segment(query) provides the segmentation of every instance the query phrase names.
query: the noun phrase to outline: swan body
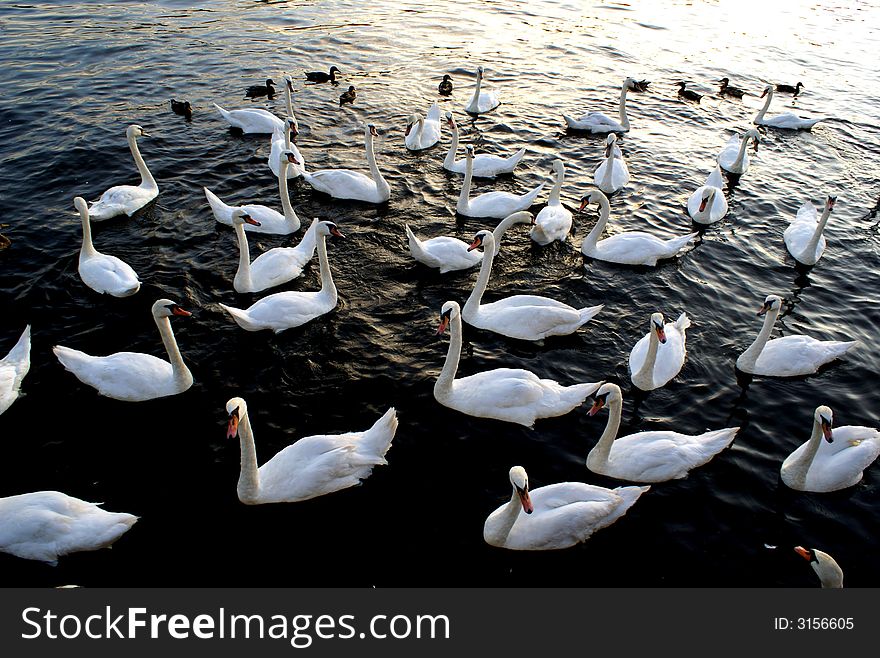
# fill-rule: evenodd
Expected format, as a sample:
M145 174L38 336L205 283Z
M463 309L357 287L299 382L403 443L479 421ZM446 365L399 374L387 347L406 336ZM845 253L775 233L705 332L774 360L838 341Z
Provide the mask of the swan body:
M528 476L522 467L516 466L510 469L510 480L513 487L513 493L509 502L499 507L488 516L484 524L484 541L491 546L516 550L549 550L566 548L587 540L595 531L608 526L625 514L641 495L649 490L650 486L629 486L610 489L578 482L566 482L549 485L530 491L528 485Z
M765 115L772 101L774 91L772 85L767 85L761 97L768 97L764 105L753 120L753 124L782 129L799 130L809 130L817 123L823 120L823 118L815 119L804 119L792 113L786 113L768 118Z
M383 203L388 201L390 197L390 187L381 174L376 163L373 147L373 138L379 134L373 124L368 124L365 128L365 144L367 161L373 178L367 176L360 172L344 169L327 169L303 173L304 180L310 184L314 189L339 199L355 200L373 203Z
M631 129L626 110L626 96L629 89L637 90L637 83L633 78L627 77L622 84L619 103L619 121L612 119L600 112L593 112L583 115L579 120L563 113L563 117L569 129L599 134L614 132L627 132Z
M86 285L101 294L109 294L116 297L128 297L138 292L141 284L133 268L117 257L100 253L93 247L88 205L82 197L76 197L73 202L80 214L83 232L83 240L79 257L78 271L81 279Z
M654 483L684 478L690 470L708 463L713 457L732 443L740 427L728 428L705 432L699 435L689 435L671 431L651 431L641 432L617 438L621 418L622 396L620 389L616 384L606 383L599 388L594 397L595 402L588 413L591 417L607 404L609 408L609 418L604 432L587 457L587 468L593 472L623 480Z
M370 475L374 466L388 464L384 457L390 447L398 426L396 410L392 407L367 430L336 435L316 435L302 438L284 448L258 468L253 433L245 401L241 398L232 398L225 404L229 418L227 438L239 437L241 450L241 467L237 490L240 501L248 505L285 502L299 502L357 485Z
M706 225L719 221L728 213L728 204L723 192L724 183L719 166L717 164L715 168L709 175L705 183L692 193L687 203L687 210L694 222Z
M542 246L557 240L564 242L569 234L572 224L572 214L560 201L561 188L564 181L565 168L562 160L556 159L553 164L551 174L555 174L556 179L550 193L547 205L539 212L535 219L535 224L530 233L530 238Z
M187 317L192 315L170 300L161 298L152 306L152 313L170 361L166 361L148 354L129 352L120 352L101 357L91 356L80 351L58 345L52 349L62 365L83 383L96 389L99 394L118 400L133 401L143 401L178 394L190 388L193 382L192 374L184 363L170 325L169 317L173 315Z
M0 551L22 558L43 561L55 567L60 556L81 551L91 551L110 546L132 527L137 520L136 516L125 513L114 513L103 510L98 505L55 491L40 491L0 498Z
M521 148L511 156L506 157L484 154L474 155L472 176L480 178L493 178L500 174L512 173L525 154L525 149ZM455 160L459 142L459 130L451 112L446 112L445 116L452 135L451 145L443 164L445 170L455 173L466 174L467 159Z
M743 372L758 375L781 377L790 377L815 374L821 366L842 356L856 345L859 341L825 341L802 335L794 335L768 340L781 308L781 298L775 295L768 295L757 315L765 315L764 323L760 332L750 347L739 356L736 363L737 368Z
M717 157L717 163L723 169L734 174L742 174L746 172L750 164L750 159L747 152L747 148L750 140L755 139L756 146L760 139L760 133L755 129L749 129L744 135L742 139L737 135L732 136Z
M97 202L93 203L89 208L90 217L92 221L100 221L121 215L131 215L158 196L158 187L156 182L146 165L140 153L137 143L137 138L141 136L149 136L140 125L129 125L126 131L126 135L129 147L142 181L138 186L126 185L114 186L105 191Z
M824 588L843 588L843 571L833 557L823 551L816 549L807 549L801 546L794 547L795 552L808 561L819 578L821 587Z
M4 413L20 395L20 390L23 379L28 372L30 367L31 326L27 325L15 345L0 362L0 414Z
M482 65L477 68L477 77L476 84L472 98L464 108L465 111L471 114L478 114L488 112L500 105L500 100L496 92L492 91L484 91L481 89L484 71Z
M522 340L541 340L549 336L571 334L589 321L602 309L603 305L578 309L550 298L533 295L516 295L503 298L489 304L480 304L489 279L496 249L493 233L484 230L477 233L469 249L473 250L481 246L485 250L478 278L473 290L462 310L461 317L472 326Z
M594 183L604 194L612 194L627 185L630 179L628 168L620 150L616 143L617 137L615 133L610 133L606 141L605 158L594 173Z
M281 131L285 129L283 120L267 110L259 108L250 108L231 110L227 110L214 103L214 107L229 124L247 134L254 134L273 133L277 129Z
M466 149L467 155L467 162L466 171L459 199L456 208L458 213L467 217L482 218L490 217L500 219L519 211L527 210L534 202L544 187L544 183L542 183L528 193L520 195L499 191L488 192L470 199L470 191L473 174L472 170L473 156L473 146L468 145Z
M607 224L610 213L610 205L606 196L600 190L595 190L582 199L581 210L590 203L598 203L600 216L598 221L583 242L581 252L588 257L609 262L630 265L642 265L655 266L659 260L674 257L681 249L692 241L698 234L692 233L667 240L663 240L648 233L639 231L619 233L603 240L598 240Z
M292 133L295 139L297 131L294 120L287 118L285 130L275 130L272 135L270 153L268 159L268 163L272 172L276 177L279 175L283 160L286 159L283 152L288 151L293 152L295 163L290 163L286 171L287 178L296 178L302 175L306 168L305 162L300 151L291 138Z
M306 264L313 258L316 247L316 231L319 220L315 219L304 235L299 245L295 247L277 247L264 252L251 262L250 259L248 242L243 225L256 221L237 208L233 213L233 221L240 251L239 267L234 278L234 289L240 293L250 293L257 292L286 283L300 276Z
M828 220L836 202L836 197L828 196L822 216L817 220L817 210L811 201L807 200L798 211L796 217L784 231L784 242L789 253L799 262L806 265L815 265L821 257L826 247L826 240L823 233Z
M662 313L654 313L651 317L649 333L640 339L631 350L629 361L629 369L632 383L641 390L647 391L662 387L676 376L683 366L686 353L686 329L692 325L686 313L682 313L674 323L666 325Z
M258 331L264 329L270 329L277 333L291 328L300 326L331 311L336 307L338 298L336 286L333 282L326 249L326 236L344 237L333 222L319 222L315 228L317 240L316 244L320 265L321 290L312 292L289 291L272 294L259 300L245 310L219 304L235 321L239 326L248 331Z
M410 117L405 133L405 145L408 150L415 151L427 149L437 144L441 138L440 108L437 103L433 103L424 117L415 114Z
M578 406L599 387L599 383L581 383L570 386L563 386L552 380L540 378L528 370L503 368L480 372L464 378L456 379L462 344L462 325L459 305L453 301L448 301L442 307L439 334L450 328L451 338L444 366L434 386L434 397L440 404L472 416L496 419L532 427L537 419L564 415Z

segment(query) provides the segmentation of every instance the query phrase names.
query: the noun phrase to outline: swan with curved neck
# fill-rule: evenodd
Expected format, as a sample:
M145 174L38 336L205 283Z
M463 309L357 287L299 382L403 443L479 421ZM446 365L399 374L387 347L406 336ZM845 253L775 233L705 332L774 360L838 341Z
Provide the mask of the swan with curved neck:
M617 137L615 133L610 133L607 138L603 161L594 172L594 183L604 194L612 194L621 189L629 182L630 178L627 165L617 144Z
M793 549L796 553L809 562L819 579L822 588L843 588L843 579L844 575L841 568L831 555L817 549L808 549L801 546L798 546Z
M90 218L94 221L100 221L121 215L131 215L158 196L158 187L139 150L136 139L141 136L149 136L141 126L132 124L126 130L127 142L136 166L141 177L141 182L138 186L122 185L112 187L104 192L99 200L91 205L89 209Z
M378 134L376 127L372 124L366 124L365 129L365 145L366 157L372 178L356 171L344 169L327 169L303 173L304 179L316 190L340 199L363 201L371 203L383 203L388 201L390 197L390 187L383 177L376 163L373 140Z
M744 133L742 140L736 133L730 138L725 146L717 157L717 163L723 169L734 174L742 174L746 172L750 165L750 159L748 155L747 150L750 140L754 140L756 151L760 140L760 133L755 129L750 129Z
M798 212L796 216L784 232L784 241L788 251L798 262L807 265L815 265L823 254L826 247L826 240L824 236L825 227L836 202L836 197L828 195L822 215L817 221L817 210L810 200L806 200Z
M440 141L441 135L440 108L435 102L429 109L424 117L416 114L410 115L405 132L405 145L408 150L414 151L423 150L432 147Z
M728 213L728 204L723 192L724 183L719 166L716 165L704 184L692 193L687 203L687 210L693 221L699 224L707 225L721 220Z
M615 121L601 112L592 112L584 115L579 119L563 114L564 119L569 129L593 133L626 132L630 131L630 124L626 110L626 95L629 90L638 90L638 84L633 78L627 77L623 82L621 89L619 101L619 120Z
M283 162L286 158L283 154L289 150L293 153L296 164L291 163L286 169L286 178L296 178L302 175L305 170L305 160L294 141L298 133L295 118L288 116L283 131L277 130L273 132L268 163L273 174L277 177L280 173Z
M15 345L0 362L0 414L5 412L19 396L22 382L30 367L31 327L27 325Z
M525 154L525 148L521 148L514 154L506 158L493 155L479 154L474 155L472 177L493 178L500 174L512 173ZM445 116L452 135L450 147L443 164L444 169L451 172L462 174L466 173L467 164L466 159L455 160L456 155L459 144L459 129L451 112L446 112Z
M656 312L651 315L649 332L637 342L631 351L629 359L629 368L632 383L641 390L649 391L663 386L674 378L680 371L684 363L686 352L686 330L692 324L686 313L682 313L674 323L666 324L662 313Z
M508 192L496 191L481 194L474 198L470 198L470 194L473 172L474 148L469 144L466 148L466 172L456 209L458 213L464 216L478 218L488 217L501 219L513 213L526 210L534 203L544 186L543 182L528 193L521 195L516 195Z
M555 159L550 175L555 175L555 182L551 190L547 204L538 214L535 219L535 224L530 233L530 238L542 246L557 240L564 243L572 227L572 214L561 202L560 198L562 185L564 181L565 170L564 163L559 159Z
M774 91L772 85L767 85L764 90L761 97L767 97L764 105L754 118L753 123L756 125L760 125L782 129L799 130L809 130L817 123L825 119L822 118L816 119L804 119L792 113L786 113L768 118L765 116L772 101Z
M75 197L74 204L80 214L83 234L83 239L79 257L78 272L82 281L89 287L101 294L109 294L116 297L128 297L138 292L141 284L133 268L119 258L98 252L93 245L88 206L83 198Z
M120 352L98 358L61 345L53 347L53 351L62 365L83 383L96 389L99 394L119 400L142 401L178 394L190 388L193 383L193 377L183 360L169 321L170 316L188 317L192 315L170 299L160 299L152 305L152 314L168 356L169 362L147 354L131 352Z
M497 107L500 103L497 93L493 91L482 91L482 85L484 70L480 65L477 70L477 75L476 84L473 95L470 101L463 109L470 114L478 114L487 112Z

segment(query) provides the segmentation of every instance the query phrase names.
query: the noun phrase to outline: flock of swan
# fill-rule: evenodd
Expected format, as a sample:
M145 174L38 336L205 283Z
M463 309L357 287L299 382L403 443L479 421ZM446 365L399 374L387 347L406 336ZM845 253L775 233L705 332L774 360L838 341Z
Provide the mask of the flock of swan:
M544 182L521 195L498 191L471 196L471 181L513 172L525 155L525 147L507 156L476 154L471 144L458 160L459 130L452 111L444 114L434 102L424 115L409 116L403 140L406 149L419 152L441 143L444 122L453 137L442 168L463 178L456 210L466 217L501 220L493 230L479 230L470 243L444 235L421 240L408 225L404 227L413 259L442 273L480 267L474 287L463 306L451 299L441 306L438 334L450 333L447 355L432 391L437 402L464 414L532 427L538 419L565 415L590 400L589 416L608 410L607 426L585 459L588 470L631 484L610 489L579 482L564 482L530 490L525 469L515 465L508 471L512 497L486 518L483 538L489 545L518 550L560 549L579 543L624 515L653 484L684 477L732 444L740 428L722 428L691 436L673 431L649 431L618 437L624 396L618 384L602 381L562 384L525 369L499 368L457 378L464 324L528 342L575 333L602 311L602 304L579 308L542 295L512 295L484 303L494 261L506 233L518 225L529 225L529 238L540 246L569 238L574 214L559 201L566 168L561 158L552 161L550 198L536 216L530 212L544 188ZM380 171L373 148L376 126L364 125L364 146L369 175L350 169L310 170L296 143L298 124L292 105L293 78L285 74L285 120L264 109L215 109L228 124L247 133L272 134L268 166L277 178L280 208L222 198L207 188L203 190L216 222L233 227L241 253L232 288L238 293L259 293L294 281L318 253L321 288L316 291L284 291L268 294L247 308L218 304L243 330L281 332L314 320L336 308L337 296L326 246L327 237L344 238L336 223L314 219L296 247L275 247L251 261L247 233L286 235L300 231L301 222L289 200L288 180L297 178L329 197L382 205L393 192ZM366 431L301 438L259 466L246 400L235 396L227 402L228 435L240 439L241 467L237 496L245 504L302 501L358 484L384 461L399 424L393 406ZM66 553L109 546L137 521L133 515L103 511L99 506L56 492L45 491L0 498L0 551L52 563ZM617 137L631 128L626 109L627 91L644 91L648 83L626 78L621 88L618 121L598 112L562 117L570 130L607 135L602 162L593 175L596 188L584 195L578 212L594 203L600 216L580 246L585 257L625 265L651 266L678 255L699 235L693 231L665 240L644 231L617 232L603 239L611 213L611 197L631 180ZM130 351L95 357L68 346L53 347L58 361L82 383L115 400L142 401L183 393L194 383L174 336L170 319L191 314L171 299L159 299L151 312L169 360ZM880 453L880 431L860 426L833 427L833 411L824 404L815 409L811 436L781 464L782 483L798 491L828 492L855 485ZM142 283L133 268L118 258L100 252L94 247L90 223L133 214L157 197L159 189L140 152L137 139L148 135L139 125L129 125L126 135L141 184L113 186L90 206L81 196L73 199L83 227L78 271L83 284L99 293L121 298L137 294ZM757 313L765 318L757 337L735 362L738 370L759 376L792 377L813 374L822 366L845 355L856 343L793 335L770 339L783 299L771 293ZM655 311L647 322L647 333L630 349L629 370L632 385L646 392L666 385L678 376L686 359L686 333L692 322L684 312L672 323ZM748 143L760 141L760 132L752 129L731 138L717 157L717 166L687 201L687 212L698 226L719 222L728 211L721 171L740 176L749 170ZM808 200L784 232L785 247L801 264L816 265L827 245L823 232L836 199L829 196L821 216ZM0 414L16 400L30 364L30 325L0 365ZM497 108L501 101L496 91L485 89L483 67L478 68L473 95L462 110L476 116ZM766 118L774 89L767 85L763 95L767 100L753 122L759 126L808 130L817 122L789 115ZM820 550L797 548L824 579L834 560Z

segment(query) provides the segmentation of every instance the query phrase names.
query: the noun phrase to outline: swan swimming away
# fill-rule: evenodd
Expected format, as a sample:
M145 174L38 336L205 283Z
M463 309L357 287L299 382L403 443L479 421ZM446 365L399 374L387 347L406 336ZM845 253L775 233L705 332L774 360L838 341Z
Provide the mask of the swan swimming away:
M92 221L101 221L121 215L130 216L158 196L157 183L147 167L140 153L137 143L137 138L143 136L149 136L141 126L132 124L125 130L129 148L141 178L141 182L138 186L126 185L114 186L105 191L97 202L92 203L88 210Z
M561 159L556 159L553 164L553 168L550 174L555 175L556 179L549 196L547 204L538 214L535 219L535 224L530 233L531 239L541 245L547 245L554 241L565 242L572 225L572 214L561 202L560 197L562 185L564 181L565 169L564 164Z
M627 77L622 84L619 103L619 121L614 120L600 112L592 112L584 115L579 119L563 114L564 119L569 129L601 134L612 132L629 132L630 124L626 111L626 95L629 90L639 91L638 83L632 77Z
M743 174L748 170L750 163L750 159L747 152L747 148L750 140L754 139L756 150L760 139L760 133L755 129L750 129L744 133L742 140L737 134L732 136L717 157L717 163L723 169L734 174Z
M813 119L803 119L792 113L787 113L767 118L766 119L765 115L771 103L774 93L772 85L767 85L764 90L761 96L767 98L764 105L754 118L753 124L783 129L798 130L809 130L817 123L823 120L823 118Z
M405 145L408 150L417 151L429 148L437 144L441 138L440 108L436 102L431 105L425 117L415 114L409 117L405 133Z
M640 339L631 350L629 361L629 369L632 383L641 390L648 391L662 387L676 376L683 366L686 353L686 329L692 325L686 313L682 313L674 323L666 324L662 313L656 312L651 315L649 333Z
M493 546L515 550L549 550L566 548L585 541L596 531L610 525L626 513L641 495L649 490L650 486L627 486L610 489L578 482L564 482L546 486L530 491L526 470L519 466L513 466L508 473L513 490L511 499L488 516L484 524L483 536L486 543Z
M258 468L254 438L246 403L241 397L234 397L225 404L228 415L227 438L240 437L241 465L237 491L240 502L250 505L285 502L299 502L357 485L370 476L374 466L388 464L384 456L390 448L398 426L396 411L393 406L367 430L336 435L316 435L301 438L284 448Z
M500 174L512 173L525 154L525 148L522 148L507 158L493 155L481 154L474 155L472 177L493 178ZM459 129L451 112L446 112L445 117L452 134L451 145L443 164L445 170L456 173L465 174L467 166L467 159L455 160L456 153L459 145Z
M629 171L620 149L617 145L617 137L615 133L610 133L606 140L604 159L594 173L594 183L604 194L612 194L627 185L630 179Z
M821 218L817 219L817 210L810 200L805 201L788 227L784 230L784 242L789 253L799 262L806 265L815 265L823 254L826 247L826 240L824 236L824 229L837 200L836 196L828 196Z
M469 144L466 148L466 172L456 209L458 213L466 217L481 218L492 218L501 219L515 212L526 210L534 203L544 186L543 182L528 193L521 195L516 195L508 192L494 191L481 194L474 198L470 198L470 192L473 174L474 148Z
M78 262L78 272L82 281L90 288L101 294L109 294L116 297L127 297L137 293L141 285L137 275L132 267L117 257L98 252L94 247L92 240L89 211L86 201L80 197L75 197L74 204L80 214L83 234L83 239Z
M0 414L5 412L19 396L22 382L29 370L30 366L31 326L27 325L17 342L4 358L0 360Z
M796 546L793 550L803 558L808 561L819 578L821 587L824 588L843 588L843 571L834 558L828 554L818 549L808 549L801 546Z
M470 101L463 109L470 114L477 114L489 112L500 105L500 100L497 93L493 91L485 91L481 90L484 71L483 66L478 66L476 84L473 95Z
M267 110L260 108L248 108L232 110L227 110L213 102L214 107L220 114L232 127L240 129L245 134L272 134L276 130L284 131L284 121Z
M716 165L704 184L692 193L687 202L688 213L694 222L705 225L711 224L721 220L728 213L728 203L723 192L724 181L721 174L720 166Z
M304 172L303 176L305 181L318 191L339 199L362 201L372 203L383 203L388 201L390 197L390 187L383 177L377 166L374 153L373 138L379 136L376 127L372 124L365 124L365 148L367 162L371 172L372 178L356 171L345 169L327 169L310 172Z

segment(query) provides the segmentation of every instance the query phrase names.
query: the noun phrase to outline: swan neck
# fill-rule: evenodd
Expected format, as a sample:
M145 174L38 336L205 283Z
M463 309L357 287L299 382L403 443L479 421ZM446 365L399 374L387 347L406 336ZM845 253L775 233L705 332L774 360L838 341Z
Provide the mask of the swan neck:
M290 150L291 146L291 125L289 121L286 121L286 126L284 132L284 138L285 150ZM283 167L284 158L282 158L282 165Z
M367 130L365 143L366 157L370 170L378 191L382 192L386 197L391 188L383 177L377 165L374 152L373 137L371 131Z
M564 181L564 170L557 172L556 180L552 189L551 190L548 201L548 205L560 205L561 188Z
M476 314L479 309L481 301L489 280L496 250L496 245L494 239L484 239L483 250L483 255L479 274L473 289L462 310L462 314Z
M434 387L434 394L437 399L447 398L452 391L452 387L458 367L460 359L462 344L462 324L460 312L451 317L450 326L450 341L445 361L443 367Z
M788 469L790 475L791 487L800 490L805 489L807 476L812 463L819 449L823 435L821 424L814 418L813 430L805 451L794 463L791 463Z
M607 157L605 161L606 168L603 175L602 186L610 190L614 187L613 182L614 161L615 159L613 154Z
M659 339L656 332L652 327L649 333L649 341L648 350L643 365L633 377L634 382L643 382L653 386L653 374L659 346Z
M478 75L473 95L469 107L474 111L478 110L479 99L481 91L482 76Z
M287 116L291 118L295 118L292 105L292 97L290 89L286 81L284 86L285 92L285 99L287 112ZM289 125L288 127L287 134L289 139ZM289 140L287 143L289 149Z
M459 143L459 132L457 124L454 124L451 130L452 134L451 139L451 145L444 161L444 167L448 169L454 166L456 155Z
M621 125L625 130L629 130L630 126L626 111L626 99L628 88L628 86L625 82L621 90L619 102L619 121Z
M767 93L767 97L763 106L756 116L755 121L756 123L760 121L768 110L772 100L773 94L774 92L770 91Z
M326 245L326 237L322 235L317 239L317 249L320 265L321 287L321 294L329 296L334 306L337 300L337 290L332 278L332 274L329 262Z
M807 244L803 252L806 255L814 255L819 242L831 213L831 209L826 206L825 210L822 215L810 240Z
M284 218L287 223L292 224L299 228L300 222L290 202L287 174L290 163L286 157L282 156L280 164L278 177L279 187L279 191Z
M93 246L90 220L88 210L84 209L79 211L82 224L83 239L80 254L80 258L94 256L98 254L97 250Z
M254 438L248 414L246 412L239 422L238 431L240 442L241 457L240 466L240 475L237 487L238 498L244 502L255 502L259 496L259 475Z
M599 472L604 469L602 467L607 464L614 441L617 436L621 420L622 410L622 405L620 399L615 399L608 402L609 414L606 426L600 438L588 455L587 464L590 469Z
M239 260L239 265L234 279L234 283L236 287L249 290L252 286L249 251L249 246L244 226L240 224L235 224L234 228L238 242L240 255Z
M514 490L510 500L502 509L495 519L491 531L491 539L493 545L503 546L506 542L510 532L519 516L522 506L516 491Z
M494 246L493 255L497 256L500 250L502 237L516 222L516 220L511 218L513 215L508 215L499 223L493 231L493 236Z
M466 214L469 207L469 200L473 171L473 158L466 158L466 162L465 175L457 207L457 209L461 214Z
M610 214L610 205L607 198L600 198L599 203L599 219L585 239L584 242L590 246L595 247L599 239L607 224Z
M750 135L746 135L741 141L740 146L737 157L734 163L733 167L737 169L741 168L743 166L746 155L746 151L751 137Z
M192 384L193 380L192 375L183 360L168 317L157 317L155 319L162 341L167 353L172 369L174 379L180 389L184 390Z
M141 176L142 180L140 187L154 189L158 189L156 182L151 173L147 167L139 150L136 136L132 133L128 138L129 147L138 170Z
M762 351L770 336L777 317L781 309L772 309L766 313L762 327L759 333L754 341L746 351L740 356L740 363L747 365L753 369Z

